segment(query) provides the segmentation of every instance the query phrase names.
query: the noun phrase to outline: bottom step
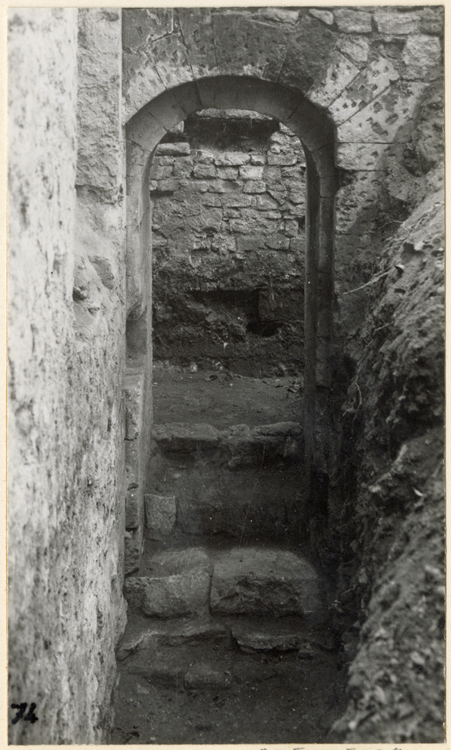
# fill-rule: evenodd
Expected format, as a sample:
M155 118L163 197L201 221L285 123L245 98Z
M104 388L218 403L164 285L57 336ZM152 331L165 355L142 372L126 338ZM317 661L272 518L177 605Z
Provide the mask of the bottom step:
M211 613L221 615L267 615L279 617L290 615L302 616L312 622L318 622L325 618L326 610L320 577L310 563L302 557L286 550L250 548L236 548L214 553L200 548L166 551L154 556L149 565L153 575L128 578L125 583L124 592L131 608L148 616L164 619Z

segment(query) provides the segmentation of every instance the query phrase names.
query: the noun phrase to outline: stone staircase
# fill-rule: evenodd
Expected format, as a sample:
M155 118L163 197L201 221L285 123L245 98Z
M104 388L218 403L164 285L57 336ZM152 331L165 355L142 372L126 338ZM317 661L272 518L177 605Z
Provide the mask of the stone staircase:
M244 684L253 685L255 690L267 690L268 674L284 683L287 668L295 682L307 661L329 659L336 646L325 626L328 612L328 584L300 550L302 545L291 543L280 530L290 512L298 522L301 516L295 500L302 484L303 470L299 449L302 437L297 423L282 423L251 429L242 425L221 432L208 425L157 425L153 431L152 475L155 491L145 496L146 526L144 534L144 549L139 569L125 579L124 593L128 604L128 626L117 653L123 691L142 679L141 689L162 691L170 702L170 694L190 696L200 691L212 699L220 693L241 695ZM198 735L175 734L157 738L162 742L193 742ZM146 704L145 693L138 703ZM245 500L238 494L245 491Z

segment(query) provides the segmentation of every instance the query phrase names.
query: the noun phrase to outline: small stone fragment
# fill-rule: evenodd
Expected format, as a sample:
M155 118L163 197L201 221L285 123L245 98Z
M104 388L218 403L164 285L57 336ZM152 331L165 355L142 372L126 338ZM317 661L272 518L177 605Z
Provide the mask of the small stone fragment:
M151 538L155 540L161 540L170 535L174 527L176 519L176 500L175 496L164 496L153 494L148 494L144 496L145 503L146 525L149 530Z
M185 676L184 684L187 689L222 689L230 687L232 683L231 675L210 666L210 665L201 663L195 665L189 669Z

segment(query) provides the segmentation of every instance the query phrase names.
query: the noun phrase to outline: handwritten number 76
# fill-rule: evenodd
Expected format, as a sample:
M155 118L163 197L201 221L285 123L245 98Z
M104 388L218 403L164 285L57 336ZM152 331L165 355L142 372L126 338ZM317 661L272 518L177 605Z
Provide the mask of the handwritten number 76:
M29 721L33 724L34 722L38 721L38 717L35 716L34 711L36 707L36 703L31 703L28 713L24 716L28 703L22 703L20 704L11 704L11 709L17 709L16 717L12 720L12 724L16 724L21 718L25 721Z

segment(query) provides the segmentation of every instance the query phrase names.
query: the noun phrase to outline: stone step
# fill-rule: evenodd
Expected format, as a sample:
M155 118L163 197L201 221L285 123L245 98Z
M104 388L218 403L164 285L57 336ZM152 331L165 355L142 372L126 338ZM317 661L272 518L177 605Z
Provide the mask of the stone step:
M154 425L152 429L152 437L162 451L168 453L198 453L215 451L228 459L228 468L236 468L242 466L260 466L263 458L268 462L277 459L301 461L303 457L303 426L297 422L281 422L252 428L245 424L235 425L224 430L220 430L208 424L174 423Z
M218 614L248 614L281 616L288 615L300 615L314 619L321 616L323 608L321 597L319 576L307 560L291 552L257 548L234 548L222 554L214 565L210 601L211 612Z
M131 608L147 616L164 619L214 614L223 616L238 615L258 615L282 617L296 614L311 622L319 622L325 617L326 611L320 576L306 559L291 552L275 549L246 547L228 549L215 552L200 548L193 548L160 552L151 559L150 566L153 575L127 578L124 587L125 596Z

